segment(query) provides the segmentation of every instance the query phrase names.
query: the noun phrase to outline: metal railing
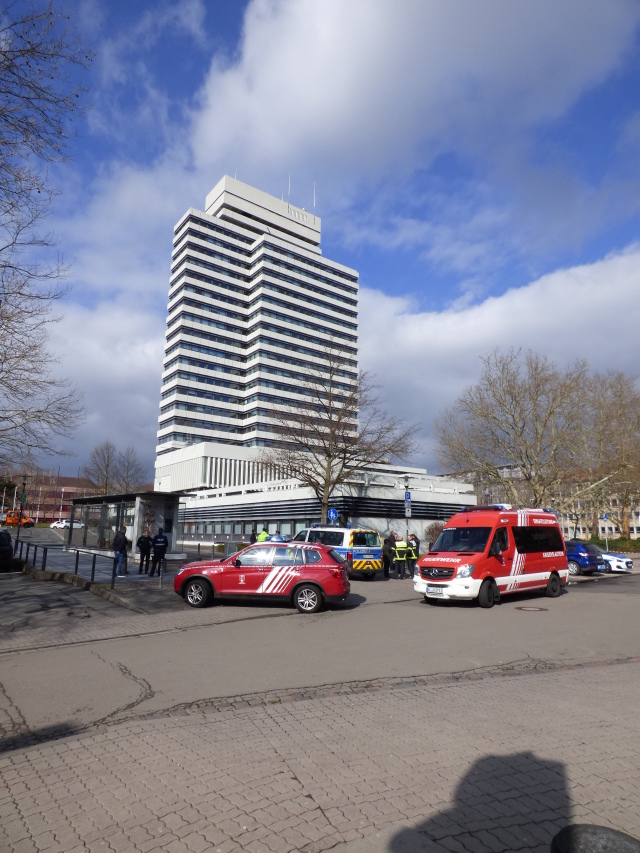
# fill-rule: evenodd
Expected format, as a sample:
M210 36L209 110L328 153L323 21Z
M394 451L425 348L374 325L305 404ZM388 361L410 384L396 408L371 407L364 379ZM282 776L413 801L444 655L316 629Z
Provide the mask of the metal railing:
M111 564L110 579L110 589L114 589L116 577L117 560L112 553L108 554L102 553L86 548L70 548L64 545L46 545L33 543L25 541L16 541L13 555L43 571L47 570L47 563L51 552L57 555L69 555L72 559L68 561L73 564L73 574L85 576L84 572L80 571L80 563L82 555L91 558L90 575L91 582L95 582L97 560L107 561ZM166 568L165 560L163 557L158 564L158 570L161 588ZM56 566L53 570L70 571L71 567L67 565ZM83 567L89 575L89 566L83 566ZM38 557L40 557L40 564L38 567Z

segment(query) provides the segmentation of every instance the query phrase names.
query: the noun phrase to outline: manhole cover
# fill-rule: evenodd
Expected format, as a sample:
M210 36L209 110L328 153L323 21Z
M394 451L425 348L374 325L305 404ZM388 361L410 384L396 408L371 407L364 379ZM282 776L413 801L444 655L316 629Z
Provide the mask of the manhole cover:
M523 606L515 608L522 611L535 612L546 612L547 608L538 607L534 606Z

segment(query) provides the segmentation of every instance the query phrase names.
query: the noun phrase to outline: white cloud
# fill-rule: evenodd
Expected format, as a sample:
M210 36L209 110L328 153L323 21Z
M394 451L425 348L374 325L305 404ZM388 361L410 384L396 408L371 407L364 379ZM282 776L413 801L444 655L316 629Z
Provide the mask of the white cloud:
M361 362L375 370L395 406L395 388L415 388L410 397L425 422L424 443L428 454L432 416L478 371L477 355L496 345L525 344L565 359L576 349L596 363L619 365L627 353L614 346L611 331L618 324L617 340L635 340L635 304L628 287L636 249L593 266L560 272L505 296L480 303L489 271L536 241L572 239L570 222L584 235L616 207L637 205L636 174L603 184L584 205L584 190L569 168L530 165L530 130L563 114L578 98L617 69L633 42L640 15L636 0L521 0L456 0L253 0L247 8L243 38L234 59L213 55L206 79L186 122L182 105L170 104L155 85L146 54L171 27L180 27L202 48L203 0L186 0L145 10L129 29L105 40L100 50L102 76L96 75L94 127L102 127L108 140L129 138L130 161L106 158L89 178L69 170L60 182L65 189L54 227L66 255L74 259L72 301L52 343L84 390L89 417L74 446L81 454L106 437L137 444L139 452L153 455L173 224L189 206L202 207L205 195L225 172L279 196L291 169L294 203L311 207L312 181L317 180L318 210L328 230L346 245L416 253L435 267L461 276L464 294L451 293L452 308L441 313L417 313L411 302L362 289ZM443 181L417 187L412 176L425 173L442 154L464 161L469 175L454 185ZM127 113L109 87L127 87L130 80L147 90L140 116L123 123ZM636 147L636 127L630 120L619 153L627 163ZM135 165L152 132L159 142L154 161ZM591 291L590 274L605 288L604 270L613 275L609 297ZM591 334L576 337L571 328L577 315ZM516 218L514 197L519 192L526 201ZM583 347L597 340L592 353Z
M466 385L472 384L481 371L480 357L496 347L506 350L511 347L536 350L563 366L579 358L586 358L591 367L604 370L612 368L636 375L638 368L637 330L640 326L640 246L634 244L624 252L612 255L596 263L557 271L526 286L464 309L413 313L411 303L405 298L395 298L365 288L361 289L360 332L360 358L362 367L376 374L381 388L381 395L395 412L422 424L420 438L424 461L431 469L434 465L432 447L434 418L445 408L451 405Z
M194 147L196 160L201 166L234 160L251 178L266 172L281 176L288 164L306 174L315 170L336 183L380 182L385 170L406 177L416 167L425 167L444 150L495 159L495 148L534 123L561 115L581 94L613 72L632 43L640 8L628 0L604 4L595 0L537 0L515 3L507 0L479 3L469 0L403 0L393 3L382 0L254 0L247 10L240 62L231 67L212 66L195 120Z
M122 296L119 300L104 301L90 308L72 304L66 305L61 321L52 327L51 340L53 350L59 353L61 374L70 379L82 390L87 418L67 446L73 456L67 467L71 472L87 463L92 448L109 438L120 450L133 445L152 478L160 394L160 381L164 343L164 317L145 312L143 304Z

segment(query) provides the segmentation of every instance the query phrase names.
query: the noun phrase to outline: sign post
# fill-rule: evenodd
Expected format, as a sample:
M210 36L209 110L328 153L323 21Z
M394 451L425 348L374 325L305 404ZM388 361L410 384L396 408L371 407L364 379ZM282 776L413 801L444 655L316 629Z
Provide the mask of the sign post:
M607 552L608 550L608 541L607 520L607 513L603 513L603 519L605 523L605 548Z
M408 544L408 532L409 528L408 519L411 518L411 493L409 490L405 490L405 502L404 506L405 508L406 530L406 540Z

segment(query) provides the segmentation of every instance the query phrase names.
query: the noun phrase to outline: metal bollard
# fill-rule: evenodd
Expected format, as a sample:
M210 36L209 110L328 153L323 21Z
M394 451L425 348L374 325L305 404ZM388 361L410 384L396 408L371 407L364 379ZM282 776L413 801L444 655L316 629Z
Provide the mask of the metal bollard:
M91 575L91 582L94 582L95 575L96 555L97 554L93 554L92 564Z
M113 564L110 589L113 590L115 585L116 572L117 564L117 559L113 559Z
M197 550L198 560L200 560L201 549L201 545L202 544L198 543Z
M28 563L29 561L29 555L30 547L30 543L27 543L26 554L25 558L25 562Z
M79 560L80 552L76 551L75 565L75 569L74 574L77 575L79 570Z
M23 547L24 543L22 540L20 543L20 551L19 558L22 559L23 555Z
M34 547L33 562L34 568L36 565L37 559L37 555L38 545L35 545Z
M43 555L41 569L43 571L45 571L46 567L48 548L45 546L43 546Z

